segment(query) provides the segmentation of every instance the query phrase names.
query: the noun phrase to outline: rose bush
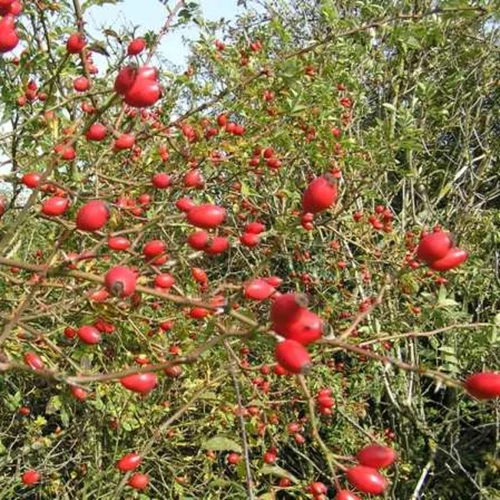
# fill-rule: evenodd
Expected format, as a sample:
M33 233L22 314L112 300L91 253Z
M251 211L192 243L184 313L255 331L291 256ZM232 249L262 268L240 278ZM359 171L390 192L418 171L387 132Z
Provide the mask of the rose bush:
M110 28L94 39L87 30L88 8L106 1L1 1L0 31L2 116L5 127L0 141L7 169L0 187L0 395L0 473L4 486L0 498L277 498L352 499L384 494L388 498L496 498L500 493L498 466L499 329L498 302L499 143L498 2L340 2L240 2L248 9L231 24L202 21L195 2L171 3L161 32L117 32ZM157 49L163 36L191 22L200 27L199 39L192 44L188 67L173 72ZM107 61L98 68L93 57L96 52Z

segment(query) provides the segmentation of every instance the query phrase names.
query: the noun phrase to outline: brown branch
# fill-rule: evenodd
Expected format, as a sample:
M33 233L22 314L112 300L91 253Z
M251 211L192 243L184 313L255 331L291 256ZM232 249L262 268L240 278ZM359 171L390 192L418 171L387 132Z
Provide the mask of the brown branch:
M254 485L250 463L250 457L247 434L245 428L245 420L242 411L243 407L240 389L235 370L235 362L239 364L239 362L226 339L224 343L228 355L232 358L229 362L229 369L235 392L238 409L238 415L241 431L245 464L245 469L248 498L250 500L255 500Z
M344 341L340 339L323 339L321 343L335 346L348 352L352 352L360 356L368 358L379 362L385 365L392 365L402 370L412 372L418 373L424 376L438 380L448 386L458 388L463 388L463 384L455 379L444 373L437 371L428 369L424 367L410 364L396 359L389 356L382 356L370 351Z
M0 372L15 371L33 373L44 378L50 379L72 385L83 386L90 383L97 382L101 383L119 380L121 378L133 374L155 372L178 365L191 364L197 362L202 355L213 347L223 342L229 338L246 336L248 334L239 332L235 333L230 333L213 337L202 345L194 349L187 354L165 362L144 366L140 366L115 372L105 373L99 373L91 375L85 375L67 376L63 373L47 369L34 370L26 364L19 363L8 360L5 355L0 353Z
M383 296L387 288L387 284L384 284L381 288L379 293L374 303L368 308L364 311L360 312L355 318L349 327L342 332L339 336L340 339L345 339L351 336L354 331L361 322L368 317L371 313L382 301Z
M456 329L464 329L486 327L490 327L494 325L487 323L472 323L470 324L455 324L429 331L425 332L413 331L400 334L390 335L375 338L370 340L364 341L358 344L360 346L366 346L379 343L385 341L390 341L403 338L429 337L437 334Z
M138 373L157 372L173 366L195 363L204 353L213 347L227 339L233 337L240 337L242 334L232 333L225 335L215 336L200 346L194 349L184 356L180 356L172 360L161 363L140 367L131 368L117 372L107 373L100 373L92 375L85 375L69 377L65 381L70 384L83 384L93 382L106 382L116 380L126 376Z
M100 276L94 274L76 270L69 270L62 266L52 267L47 268L45 265L30 264L12 259L0 257L0 266L17 267L21 269L28 270L37 273L46 273L47 276L53 276L70 277L80 281L86 281L104 285L104 277ZM153 296L181 305L202 307L210 310L214 310L220 307L202 301L198 299L187 298L155 290L155 289L139 285L135 288L138 292ZM236 317L242 317L242 314L237 314Z
M161 40L169 30L177 14L182 8L186 6L185 0L179 0L174 7L170 12L164 24L160 30L153 43L149 51L146 61L146 65L149 64Z

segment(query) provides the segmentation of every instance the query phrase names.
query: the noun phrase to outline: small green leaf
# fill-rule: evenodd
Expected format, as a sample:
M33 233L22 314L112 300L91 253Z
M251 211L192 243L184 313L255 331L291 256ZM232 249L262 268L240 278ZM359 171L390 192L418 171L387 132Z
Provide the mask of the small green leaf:
M453 347L447 346L443 346L439 348L440 351L444 353L451 354L449 355L453 355L455 354L455 350Z
M53 396L48 402L46 406L45 412L48 416L49 415L56 413L61 409L62 405L62 404L61 400L59 396Z
M420 49L421 47L421 45L418 40L414 37L413 36L409 36L404 42L409 48L416 49Z
M60 415L61 421L64 426L67 427L70 421L70 417L68 413L66 412L64 408L61 409Z
M47 424L47 420L42 416L41 415L37 416L34 422L36 426L40 427L40 428L45 426Z
M232 484L231 481L226 480L221 478L216 478L210 482L210 485L216 487L226 487Z
M205 392L201 397L201 399L208 400L217 400L219 399L216 393L212 392Z
M106 49L106 48L104 44L99 42L95 42L88 47L90 51L100 54L107 57L110 55Z
M105 29L104 31L103 29L103 34L109 37L110 37L117 39L120 43L122 40L122 39L119 34L115 31L111 29Z
M246 197L251 195L251 192L248 186L245 182L241 182L241 194Z
M223 436L216 436L209 439L203 443L201 447L206 450L221 451L234 451L240 453L242 452L242 448L239 444L232 440Z
M272 475L277 476L283 478L287 478L294 483L297 484L299 483L299 479L297 479L294 475L282 468L278 466L274 465L269 465L265 464L260 470L260 473L268 475Z
M458 305L458 303L454 300L450 298L447 299L439 300L437 306L440 307L446 308L449 307L454 307Z
M85 10L94 5L101 6L108 4L115 4L122 0L88 0L83 6L83 10Z
M383 103L382 106L387 109L395 113L397 112L397 110L393 104L389 103Z

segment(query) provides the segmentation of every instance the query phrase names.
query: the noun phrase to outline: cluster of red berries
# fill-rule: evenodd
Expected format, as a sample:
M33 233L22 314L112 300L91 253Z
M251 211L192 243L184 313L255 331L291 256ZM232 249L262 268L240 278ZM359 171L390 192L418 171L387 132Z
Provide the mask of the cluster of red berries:
M289 293L276 296L271 306L270 317L273 330L285 340L278 343L275 350L276 361L290 373L306 373L311 366L311 359L305 346L314 343L322 337L324 328L324 322L320 317L307 308L308 302L306 295L294 293Z
M130 452L117 461L117 467L119 471L125 473L135 471L139 466L142 462L142 456L136 452ZM135 489L140 490L146 489L149 484L149 479L148 475L141 473L136 472L131 475L128 481L128 485Z
M42 102L47 100L48 95L44 92L39 92L38 86L36 81L30 80L27 85L23 95L19 96L16 101L18 106L21 107L25 105L29 102L31 103L37 99Z
M219 114L217 117L217 123L220 128L225 130L229 134L237 136L243 136L246 130L244 126L233 121L230 121L226 114Z
M358 464L349 468L345 471L346 477L349 483L360 492L376 496L383 495L388 485L387 480L380 474L379 470L388 467L394 463L397 457L395 451L389 447L377 444L372 444L365 447L358 452L356 456ZM327 500L328 488L324 483L318 481L311 483L306 490L313 496L314 500ZM337 491L335 500L361 500L352 490L342 489Z
M272 170L277 170L281 168L283 164L283 162L278 156L275 150L271 147L267 147L263 149L259 147L256 147L253 152L253 156L250 161L250 166L255 167L259 165L261 157L265 160L266 166Z
M242 245L246 247L252 248L258 245L260 242L261 235L266 229L265 225L259 222L252 222L245 225L243 234L240 236L239 240Z
M215 229L223 223L226 217L226 212L224 208L216 205L206 204L196 206L192 206L187 212L187 221L192 225L201 229L190 234L187 239L188 245L195 250L202 251L209 255L216 255L227 251L230 245L228 239L224 236L213 236L204 229Z
M320 414L328 416L332 414L332 411L335 405L335 401L332 397L332 391L328 388L324 388L319 391L315 399Z

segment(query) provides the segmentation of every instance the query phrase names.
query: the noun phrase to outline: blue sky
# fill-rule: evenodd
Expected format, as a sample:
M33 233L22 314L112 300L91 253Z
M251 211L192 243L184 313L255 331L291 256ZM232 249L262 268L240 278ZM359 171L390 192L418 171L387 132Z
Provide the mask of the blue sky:
M157 0L124 0L118 4L93 7L86 13L87 29L97 37L101 27L105 26L117 30L122 26L140 26L137 31L139 35L149 30L158 31L163 24L168 13L166 7ZM197 29L190 24L190 28L166 35L161 46L162 52L172 63L183 66L188 52L182 40L182 35L191 39L197 38ZM232 19L243 9L237 6L237 0L197 0L203 12L203 17L209 20L214 20L222 18ZM168 5L174 6L175 0L169 0Z

